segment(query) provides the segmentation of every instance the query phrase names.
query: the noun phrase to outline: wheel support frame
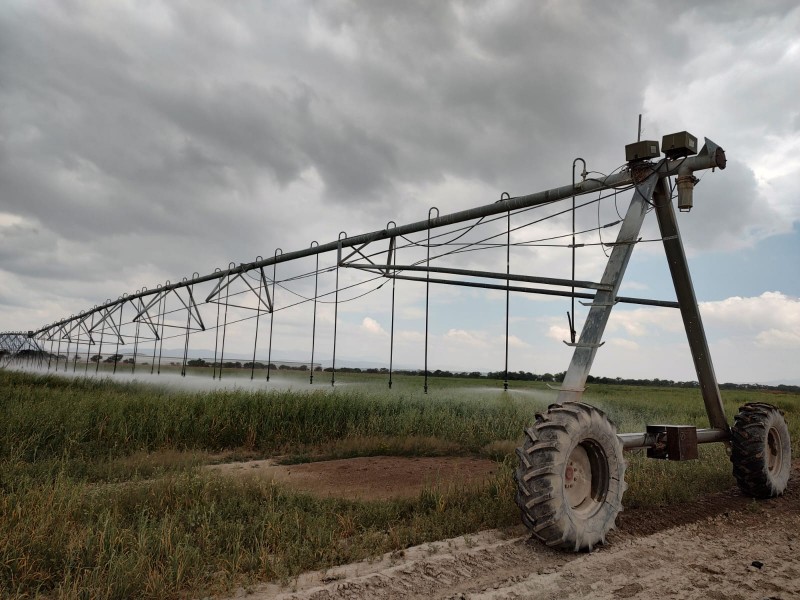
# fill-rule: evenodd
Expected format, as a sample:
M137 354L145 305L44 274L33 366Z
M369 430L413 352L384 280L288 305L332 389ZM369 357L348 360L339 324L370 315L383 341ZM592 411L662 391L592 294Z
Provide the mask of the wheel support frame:
M557 402L580 402L590 370L598 349L602 344L602 337L613 307L626 269L639 235L646 214L651 207L655 210L674 287L706 410L713 434L704 433L698 436L698 443L727 442L731 437L691 277L666 178L656 169L645 171L638 167L643 174L636 188L600 282L602 288L597 291L582 329L579 340L574 346L574 352L560 389ZM658 440L644 433L622 441L626 448L652 447Z
M600 501L609 516L590 539L583 537L580 528L585 526L597 528L598 524L589 517L575 529L576 517L579 521L583 497L595 496L595 478L607 472L607 465L594 464L580 451L554 458L548 455L555 447L546 434L551 415L583 406L581 402L590 369L599 348L626 269L648 209L654 209L710 427L650 425L644 433L613 434L617 443L616 451L647 448L647 457L674 460L689 460L698 458L698 444L723 442L731 449L732 439L734 444L732 459L738 483L745 493L758 496L765 490L772 495L780 495L785 488L791 451L787 429L779 410L773 407L765 414L776 423L765 432L759 430L756 443L751 432L764 425L749 418L747 411L739 414L733 430L728 424L676 218L667 177L655 166L640 162L630 164L635 190L593 300L578 341L572 338L573 355L558 393L557 403L551 406L546 415L537 415L537 423L526 431L526 441L517 451L520 463L515 473L518 489L516 498L525 523L539 539L552 546L568 549L590 549L594 543L604 543L606 531L614 527L615 515L622 509L621 496L625 489L623 464L619 478L619 495L603 496ZM707 140L702 153L715 157L710 167L725 168L725 152ZM541 484L530 484L543 476L552 477L558 485L542 489ZM588 477L593 481L590 488L587 479L577 491L572 486L573 476ZM578 439L576 449L595 442L587 430L585 438ZM694 179L691 167L685 166L679 174ZM598 413L613 431L615 427L602 413ZM568 433L569 428L557 423L552 427L561 427ZM779 451L771 448L783 444Z

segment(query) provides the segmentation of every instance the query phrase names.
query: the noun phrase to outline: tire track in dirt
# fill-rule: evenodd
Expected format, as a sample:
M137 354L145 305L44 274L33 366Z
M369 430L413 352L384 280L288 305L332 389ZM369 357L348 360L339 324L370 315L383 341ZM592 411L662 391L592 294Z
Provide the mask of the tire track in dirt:
M276 599L285 600L324 600L336 598L368 598L377 600L399 598L450 598L462 592L490 587L499 581L509 584L520 581L531 573L532 568L543 574L552 573L576 556L551 550L539 544L530 544L522 526L503 531L495 530L414 547L399 553L387 554L376 562L362 562L301 576L294 585L297 591L273 585L261 587L246 597L256 600Z
M783 497L757 502L734 489L670 508L627 510L620 515L617 530L611 532L608 544L590 553L574 554L555 551L529 539L524 527L498 530L427 544L386 555L373 562L362 562L302 575L289 586L263 585L237 595L257 600L409 599L470 600L503 600L529 598L551 600L642 598L707 599L758 600L800 598L800 463L795 463L787 493Z

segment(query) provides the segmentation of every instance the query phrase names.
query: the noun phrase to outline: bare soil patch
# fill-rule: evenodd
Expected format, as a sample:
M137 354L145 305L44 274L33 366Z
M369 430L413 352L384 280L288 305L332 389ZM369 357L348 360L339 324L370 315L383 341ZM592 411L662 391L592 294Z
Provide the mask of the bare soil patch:
M292 488L320 495L351 499L370 500L416 497L423 489L455 486L463 487L483 483L496 473L499 466L494 460L466 457L405 457L375 456L288 465L281 465L270 459L212 465L207 467L224 475L265 478L288 485Z

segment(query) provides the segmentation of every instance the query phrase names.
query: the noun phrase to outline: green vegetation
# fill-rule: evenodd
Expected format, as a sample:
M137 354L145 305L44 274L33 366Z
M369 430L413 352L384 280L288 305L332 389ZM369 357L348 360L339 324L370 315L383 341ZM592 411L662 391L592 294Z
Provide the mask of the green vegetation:
M335 565L429 541L519 522L513 499L513 449L524 426L556 398L543 382L518 381L506 395L496 383L474 378L442 378L433 383L430 395L422 395L418 377L396 377L393 391L369 374L337 374L337 390L270 391L222 390L192 393L164 385L24 374L0 369L0 595L4 597L179 597L219 592L256 581L290 579L303 571ZM199 468L221 457L279 456L286 462L369 455L480 455L503 463L496 478L481 488L443 487L428 489L412 500L359 502L315 497L268 482L230 479ZM669 504L728 487L733 483L724 447L701 447L702 461L676 464L629 455L627 507ZM642 430L645 424L664 422L705 425L705 413L697 389L593 385L585 398L609 414L623 432ZM796 453L800 450L800 394L731 389L723 393L729 418L745 401L767 401L786 411ZM308 375L281 372L281 377L294 377L299 390Z

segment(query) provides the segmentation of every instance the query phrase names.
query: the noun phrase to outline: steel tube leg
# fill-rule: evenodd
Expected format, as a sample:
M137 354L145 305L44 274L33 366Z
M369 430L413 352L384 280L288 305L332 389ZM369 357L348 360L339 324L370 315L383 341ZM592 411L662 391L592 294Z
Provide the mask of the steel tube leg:
M641 228L645 216L650 206L649 202L658 181L658 175L653 173L637 186L600 282L610 287L610 290L597 290L578 342L574 344L575 350L557 399L559 403L567 401L579 401L585 388L585 384L616 298L625 271Z
M728 425L697 302L675 214L666 180L662 179L656 189L654 196L655 210L674 286L699 382L703 399L711 427L728 431Z

